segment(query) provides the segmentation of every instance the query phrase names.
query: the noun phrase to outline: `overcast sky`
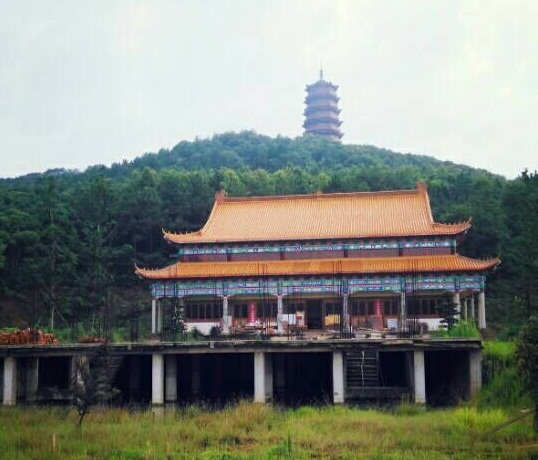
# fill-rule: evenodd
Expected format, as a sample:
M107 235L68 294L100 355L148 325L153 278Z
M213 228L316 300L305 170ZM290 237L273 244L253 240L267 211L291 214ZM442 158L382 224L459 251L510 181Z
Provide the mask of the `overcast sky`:
M400 151L426 155L486 169L513 179L524 169L538 170L538 0L453 0L161 0L130 1L100 0L0 0L0 177L10 177L59 167L84 170L89 165L119 162L175 145L179 142L229 131L254 130L260 134L294 136L302 135L304 86L317 80L321 61L326 78L339 86L343 143L368 144Z

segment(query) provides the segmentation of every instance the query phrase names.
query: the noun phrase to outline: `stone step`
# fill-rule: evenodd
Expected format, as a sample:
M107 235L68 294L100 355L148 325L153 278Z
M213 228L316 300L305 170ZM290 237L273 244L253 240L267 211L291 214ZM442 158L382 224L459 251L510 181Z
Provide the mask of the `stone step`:
M351 388L378 387L379 383L379 366L377 352L366 350L362 352L347 353L346 358L346 387Z

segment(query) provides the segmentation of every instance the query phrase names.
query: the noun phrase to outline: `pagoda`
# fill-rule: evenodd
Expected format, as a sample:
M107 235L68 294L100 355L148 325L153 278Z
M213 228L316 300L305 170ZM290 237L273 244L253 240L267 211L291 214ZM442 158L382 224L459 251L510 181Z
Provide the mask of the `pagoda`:
M135 273L151 282L152 302L152 331L160 334L163 326L163 299L171 299L184 313L185 325L208 335L214 327L226 334L257 330L273 334L283 334L298 330L353 334L360 330L407 332L419 325L423 330L437 329L441 322L440 308L449 300L462 318L476 319L481 330L486 327L485 283L487 273L499 263L499 259L475 260L459 254L456 248L470 228L470 221L455 223L437 223L433 219L426 185L419 182L416 189L390 191L250 197L228 197L224 191L217 193L214 205L206 224L199 231L187 233L164 232L164 238L173 248L178 261L161 269L136 268Z
M320 78L316 83L306 86L307 95L305 100L306 108L304 112L305 118L303 125L304 131L304 135L314 135L323 137L335 141L339 141L343 135L340 130L341 122L339 119L340 110L338 106L339 99L336 93L338 86L324 80L323 77L323 71L321 68L320 73Z

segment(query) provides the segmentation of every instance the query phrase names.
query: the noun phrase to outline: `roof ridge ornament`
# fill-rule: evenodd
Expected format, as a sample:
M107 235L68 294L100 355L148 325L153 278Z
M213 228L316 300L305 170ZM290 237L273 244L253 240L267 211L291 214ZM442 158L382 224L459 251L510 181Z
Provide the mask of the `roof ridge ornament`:
M426 193L428 189L428 185L424 182L419 180L416 183L417 191L419 192Z

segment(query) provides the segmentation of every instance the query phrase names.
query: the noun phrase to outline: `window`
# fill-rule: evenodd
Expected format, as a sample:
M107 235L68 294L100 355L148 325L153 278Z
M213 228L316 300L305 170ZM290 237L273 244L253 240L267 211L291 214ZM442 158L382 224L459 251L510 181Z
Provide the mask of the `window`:
M391 299L393 300L385 300L383 303L383 311L384 315L391 316L397 316L399 313L399 301L397 300Z
M326 315L335 314L340 314L342 311L342 302L340 301L326 301L325 304L325 313Z
M298 311L303 311L305 310L305 306L304 302L285 302L284 307L284 312L288 314L294 314Z
M407 312L409 316L434 315L438 315L437 309L440 299L436 298L428 297L418 297L420 298L408 299L407 304Z
M234 304L233 309L233 316L237 318L247 318L248 316L247 311L248 313L248 308L246 303L244 304Z
M277 313L277 303L275 302L259 302L257 305L257 316L260 318L264 318L275 317L276 319Z
M374 308L373 307L373 301L369 300L361 300L359 301L355 300L351 302L350 314L356 316L366 316L373 315Z
M221 302L217 301L192 301L186 303L185 310L185 318L188 320L213 320L222 318L222 306Z

